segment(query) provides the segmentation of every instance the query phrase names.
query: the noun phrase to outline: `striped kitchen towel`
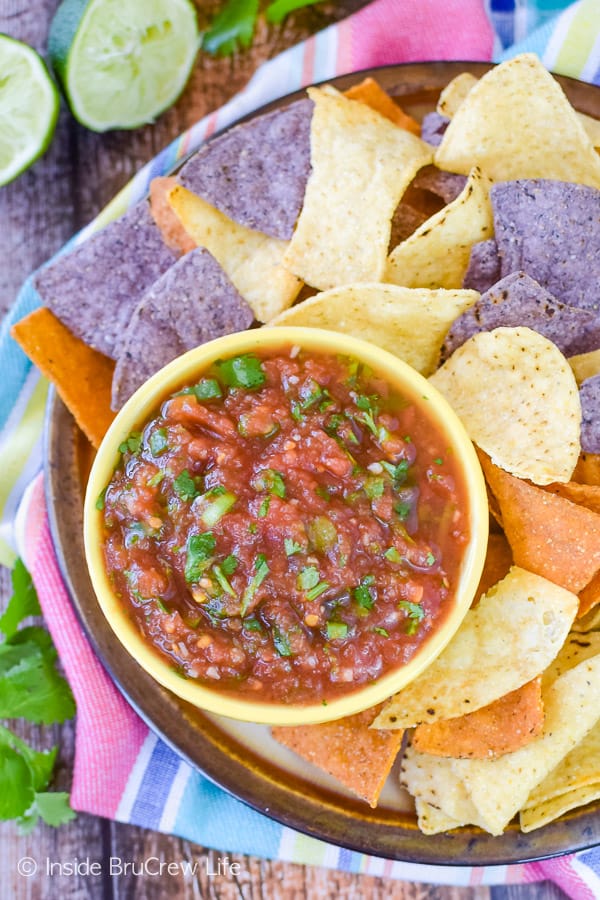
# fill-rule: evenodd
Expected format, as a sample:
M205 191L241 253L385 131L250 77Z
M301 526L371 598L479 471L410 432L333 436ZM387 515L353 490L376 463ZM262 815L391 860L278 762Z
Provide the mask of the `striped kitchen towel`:
M10 326L40 303L30 279L24 286L0 333L0 370L4 375L0 397L0 561L10 564L19 550L33 574L47 620L77 700L76 749L72 802L76 809L173 833L213 848L414 881L460 885L512 883L552 879L577 900L592 900L600 895L600 851L528 865L480 868L429 867L365 856L299 834L249 809L207 781L183 761L145 726L117 691L91 649L70 604L57 567L45 511L42 476L34 477L41 467L41 425L47 387L9 337ZM466 0L376 0L350 18L327 29L262 66L241 93L182 135L137 174L95 221L72 240L77 244L145 196L151 178L165 173L216 130L281 95L311 83L370 66L430 59L489 60L494 52L503 58L525 49L537 52L551 69L598 82L598 49L600 45L600 6L598 0L580 0L505 51L489 24L498 21L498 1ZM508 11L522 17L523 4L514 3Z

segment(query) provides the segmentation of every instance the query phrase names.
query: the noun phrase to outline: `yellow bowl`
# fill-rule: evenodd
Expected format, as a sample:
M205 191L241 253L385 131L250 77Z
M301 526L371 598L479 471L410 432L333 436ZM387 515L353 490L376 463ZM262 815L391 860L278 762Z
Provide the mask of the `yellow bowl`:
M391 354L367 342L342 334L314 328L283 327L251 330L216 339L189 352L170 363L139 388L118 414L106 435L98 452L89 478L84 507L84 534L86 558L92 582L102 611L124 647L155 680L184 700L202 709L240 720L266 724L293 725L323 722L354 714L385 700L417 677L445 647L460 625L472 601L483 568L488 536L488 508L483 475L472 444L459 420L444 398L416 371ZM462 470L468 505L470 539L463 556L453 608L439 626L419 647L408 663L347 695L329 700L325 707L321 702L305 705L257 702L246 695L235 697L194 681L183 679L174 671L170 662L148 643L128 614L126 607L115 595L105 568L102 547L102 513L96 507L97 498L107 485L120 459L119 446L153 414L165 398L185 384L194 381L218 359L296 345L313 352L344 354L367 364L396 389L420 402L426 396L431 417L445 435Z

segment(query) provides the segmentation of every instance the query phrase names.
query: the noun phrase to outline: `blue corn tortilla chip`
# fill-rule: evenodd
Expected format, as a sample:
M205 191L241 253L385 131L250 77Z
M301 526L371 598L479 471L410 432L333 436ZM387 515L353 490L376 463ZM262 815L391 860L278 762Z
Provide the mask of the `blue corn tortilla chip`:
M483 294L477 302L454 321L446 336L442 349L442 359L446 359L467 340L475 334L501 327L526 326L548 338L567 356L587 352L600 346L600 315L590 311L563 305L525 272L517 272L504 278Z
M467 182L467 176L438 169L436 166L426 166L419 171L415 177L412 183L414 187L426 190L438 196L447 204L456 199L463 190Z
M269 113L237 126L207 142L183 167L179 175L179 182L238 223L278 239L287 240L291 238L303 202L306 185L310 171L310 130L314 103L308 99L302 99L283 109Z
M411 235L428 217L425 213L409 204L402 201L395 210L391 224L389 247L390 252L399 244Z
M440 146L444 134L450 122L449 118L434 111L425 115L421 124L421 139L434 146Z
M178 256L165 245L160 232L151 215L147 201L142 201L117 220L113 222L70 252L61 256L39 272L34 282L44 304L78 337L91 347L116 360L118 353L118 342L129 323L135 307L149 286L174 264Z
M582 409L581 446L583 453L600 454L600 375L596 375L584 381L580 387L580 397Z
M212 255L205 248L197 248L184 256L153 284L137 306L122 340L122 346L113 377L111 406L115 411L153 374L177 356L216 337L249 328L253 321L253 311L234 287Z
M463 282L463 288L476 290L480 293L484 293L501 279L500 260L494 238L476 243L472 246L467 270Z
M600 280L600 190L588 186L541 179L528 179L494 184L490 193L494 214L495 236L501 263L501 276L517 271L525 271L563 303L585 309L600 309L600 293L597 287Z

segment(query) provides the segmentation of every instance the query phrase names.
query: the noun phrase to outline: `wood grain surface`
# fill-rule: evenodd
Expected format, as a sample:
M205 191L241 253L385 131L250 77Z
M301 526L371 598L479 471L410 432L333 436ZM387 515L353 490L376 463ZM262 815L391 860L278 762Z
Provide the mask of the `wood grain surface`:
M208 850L181 839L79 813L75 821L58 829L39 825L29 836L20 836L11 823L0 823L0 900L160 900L164 898L238 900L298 900L305 897L325 900L496 900L555 900L566 895L548 882L528 886L455 888L400 882L236 855L230 858L239 864L239 874L216 874L222 852ZM0 313L7 311L24 279L102 208L142 165L179 133L239 90L262 61L366 4L361 0L344 0L338 3L325 2L295 14L279 27L259 23L253 49L232 58L214 60L201 53L189 84L180 101L154 124L135 131L96 135L77 125L63 105L55 138L45 157L13 184L0 189ZM59 0L0 0L0 31L23 40L45 53L49 23ZM54 788L69 790L74 750L74 723L61 727L21 727L19 733L41 749L59 741L60 751ZM131 869L152 857L167 862L196 864L195 873L159 877L135 874ZM103 875L48 875L45 868L52 863L65 863L76 859L102 863ZM219 2L197 2L200 25L205 27ZM39 869L32 877L19 876L18 861L25 857L34 859ZM9 572L0 569L0 609L6 601L10 586ZM110 874L110 857L131 863L126 874Z

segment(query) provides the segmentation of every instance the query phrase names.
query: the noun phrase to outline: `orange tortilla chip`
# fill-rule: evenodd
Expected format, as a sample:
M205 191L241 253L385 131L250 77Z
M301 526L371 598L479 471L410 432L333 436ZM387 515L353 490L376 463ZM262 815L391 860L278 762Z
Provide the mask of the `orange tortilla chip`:
M592 579L588 585L583 589L579 595L579 608L576 618L579 619L586 615L592 609L600 603L600 571Z
M575 482L568 482L564 483L553 483L544 488L551 492L589 509L596 513L600 514L600 485L582 484Z
M486 479L499 504L505 533L513 552L515 564L577 594L584 589L600 569L600 515L563 497L545 490L513 476L493 464L484 453L479 454Z
M370 729L369 726L380 709L381 705L353 716L322 724L292 727L273 727L272 736L280 743L292 750L304 759L326 772L374 808L402 743L403 731L386 731Z
M600 455L594 454L581 453L574 471L570 479L574 482L592 485L600 485Z
M379 84L373 78L367 77L361 82L353 86L344 92L346 97L364 103L400 127L405 129L420 137L421 131L419 123L409 115L403 111Z
M514 562L511 547L503 533L490 533L488 541L488 546L482 574L475 596L475 604L479 598L497 583L503 580L508 573Z
M48 308L42 306L14 325L11 330L11 335L44 376L48 378L54 385L59 395L74 417L78 425L95 448L99 446L115 415L110 408L112 378L114 369L114 362L76 338Z
M170 249L182 255L192 250L197 246L183 226L168 201L168 193L177 183L177 178L165 176L153 178L150 184L150 209L156 225L161 232L164 241Z
M442 757L480 759L492 759L517 750L534 740L543 731L544 717L540 676L490 704L464 716L436 722L430 725L419 725L413 735L412 746L420 752Z

